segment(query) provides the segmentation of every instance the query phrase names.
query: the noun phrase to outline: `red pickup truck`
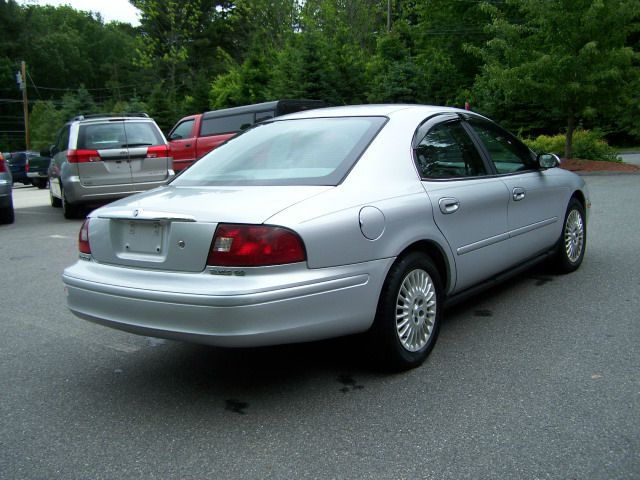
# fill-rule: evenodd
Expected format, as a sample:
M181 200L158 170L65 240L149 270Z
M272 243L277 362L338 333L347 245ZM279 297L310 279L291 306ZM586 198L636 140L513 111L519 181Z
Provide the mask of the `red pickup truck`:
M279 100L269 102L218 110L184 117L174 126L168 136L173 158L173 168L176 173L182 170L241 131L257 123L277 116L304 110L326 107L328 104L322 101L314 100Z

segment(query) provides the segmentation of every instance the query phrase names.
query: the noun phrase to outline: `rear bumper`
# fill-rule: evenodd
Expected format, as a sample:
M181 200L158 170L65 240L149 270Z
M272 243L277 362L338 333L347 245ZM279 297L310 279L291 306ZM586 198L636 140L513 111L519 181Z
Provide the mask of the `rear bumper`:
M174 175L171 169L167 178L160 181L130 184L99 185L97 186L86 186L81 183L79 177L75 176L71 176L63 179L63 186L67 201L71 204L94 203L102 203L123 198L130 195L143 192L166 184Z
M110 327L138 334L229 347L259 346L310 341L365 331L372 325L385 274L393 258L358 264L313 270L298 266L276 267L270 272L249 273L244 277L212 275L209 271L192 274L154 271L115 267L82 260L65 270L63 277L66 289L68 307L78 317Z
M47 173L46 171L40 172L36 172L30 171L27 173L27 177L30 178L47 178Z

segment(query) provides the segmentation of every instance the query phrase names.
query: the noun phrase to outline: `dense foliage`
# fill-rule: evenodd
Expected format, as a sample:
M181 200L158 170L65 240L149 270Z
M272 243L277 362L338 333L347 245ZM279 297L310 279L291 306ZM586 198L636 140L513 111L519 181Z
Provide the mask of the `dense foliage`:
M184 114L280 98L317 98L336 104L403 102L461 106L469 101L473 110L490 115L524 136L564 132L564 153L570 157L575 128L595 128L619 142L640 142L640 74L640 3L635 0L424 0L420 2L397 0L130 0L142 13L139 27L115 22L105 24L98 15L62 7L19 5L13 0L0 0L0 106L0 150L24 148L21 96L14 79L22 59L27 63L32 147L39 148L51 142L56 131L72 114L147 110L166 131Z

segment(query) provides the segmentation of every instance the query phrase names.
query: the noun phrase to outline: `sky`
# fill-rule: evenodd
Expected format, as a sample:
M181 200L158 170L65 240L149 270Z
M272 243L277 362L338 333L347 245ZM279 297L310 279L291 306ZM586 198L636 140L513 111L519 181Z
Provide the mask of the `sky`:
M54 5L52 6L68 5L77 10L99 12L105 23L112 21L117 21L129 23L135 26L139 25L138 13L139 11L130 4L128 0L22 0L21 4Z

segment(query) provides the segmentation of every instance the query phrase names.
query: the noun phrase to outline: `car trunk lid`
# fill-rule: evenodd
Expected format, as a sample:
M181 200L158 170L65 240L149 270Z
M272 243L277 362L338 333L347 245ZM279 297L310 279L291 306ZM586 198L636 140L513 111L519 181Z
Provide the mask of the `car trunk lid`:
M126 266L188 272L198 272L204 270L215 230L219 223L261 224L277 213L298 202L332 188L327 186L229 187L174 187L168 186L118 201L93 213L89 230L92 257L99 262Z

